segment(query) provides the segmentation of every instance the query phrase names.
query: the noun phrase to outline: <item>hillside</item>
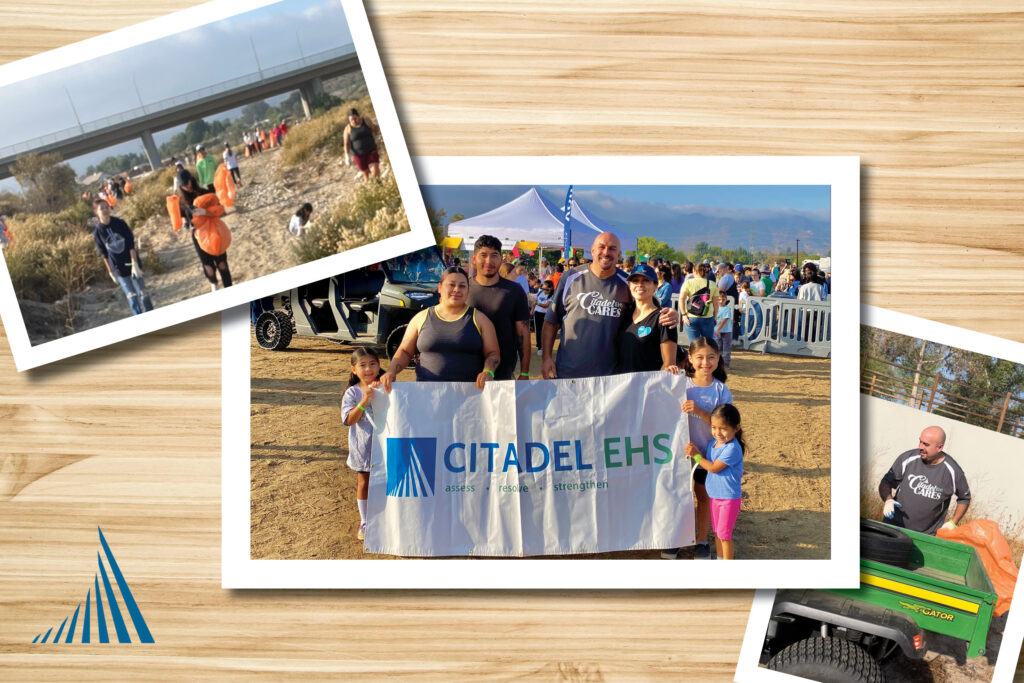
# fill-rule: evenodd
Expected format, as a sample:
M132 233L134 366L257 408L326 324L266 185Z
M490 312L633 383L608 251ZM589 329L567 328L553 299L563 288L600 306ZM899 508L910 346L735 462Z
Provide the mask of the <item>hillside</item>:
M798 213L782 212L772 215L759 215L756 219L718 215L708 212L695 211L676 216L671 223L634 225L621 221L618 226L635 235L648 236L663 242L676 249L690 252L698 242L704 241L713 245L751 248L755 251L774 253L796 248L795 240L799 238L801 252L828 253L831 248L830 221L826 219L822 220Z

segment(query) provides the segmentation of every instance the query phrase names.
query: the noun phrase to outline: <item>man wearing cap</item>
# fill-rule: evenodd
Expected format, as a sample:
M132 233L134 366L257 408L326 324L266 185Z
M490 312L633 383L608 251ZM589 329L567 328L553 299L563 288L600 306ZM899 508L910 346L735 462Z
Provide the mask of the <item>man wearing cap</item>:
M214 193L213 183L217 167L217 161L211 156L206 153L204 145L200 144L196 146L196 170L197 182L201 189L208 193Z
M593 262L568 270L559 281L552 303L547 310L542 337L542 376L547 379L601 376L614 374L617 364L616 343L624 308L632 300L626 275L615 268L621 249L619 240L612 232L598 234L591 248ZM679 315L672 308L661 308L659 322L666 327L677 327ZM560 345L556 360L553 352L555 336L560 333Z
M879 494L884 503L883 512L884 520L897 526L932 535L941 527L949 529L955 528L966 512L971 500L971 493L963 470L944 450L946 434L939 426L929 426L921 432L918 446L899 455L890 469L883 477L878 488ZM945 521L952 498L956 498L956 507L951 521Z
M759 270L761 276L760 279L765 288L765 296L770 295L774 290L775 283L773 281L770 275L770 270L767 264L762 264Z

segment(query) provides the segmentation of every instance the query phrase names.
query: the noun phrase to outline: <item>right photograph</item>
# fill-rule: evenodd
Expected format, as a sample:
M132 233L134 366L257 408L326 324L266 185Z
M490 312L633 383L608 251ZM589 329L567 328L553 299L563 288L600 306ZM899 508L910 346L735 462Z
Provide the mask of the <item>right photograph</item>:
M814 681L1009 681L1020 645L1021 618L1010 610L1024 548L1024 500L1017 490L1024 474L1024 369L1017 344L877 309L865 309L860 334L862 453L860 489L860 587L855 589L785 590L758 596L752 616L746 644L736 680L761 680L761 674L779 672ZM1007 676L997 666L1004 651Z

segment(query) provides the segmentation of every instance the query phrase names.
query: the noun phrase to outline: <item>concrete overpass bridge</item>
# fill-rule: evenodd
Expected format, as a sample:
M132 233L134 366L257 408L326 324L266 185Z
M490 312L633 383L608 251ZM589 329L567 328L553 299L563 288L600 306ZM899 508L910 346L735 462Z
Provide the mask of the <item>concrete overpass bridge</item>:
M59 152L64 160L140 137L152 168L161 166L161 158L153 138L153 133L233 108L298 89L306 115L310 115L310 102L317 93L322 91L323 79L358 71L360 67L354 46L349 44L265 69L200 89L148 104L107 117L0 148L0 179L11 177L11 165L21 156L31 153Z

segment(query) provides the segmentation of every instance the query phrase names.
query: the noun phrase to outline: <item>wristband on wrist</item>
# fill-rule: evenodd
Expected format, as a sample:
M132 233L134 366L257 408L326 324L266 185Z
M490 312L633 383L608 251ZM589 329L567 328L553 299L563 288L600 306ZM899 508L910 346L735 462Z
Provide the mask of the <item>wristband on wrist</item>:
M524 377L528 378L530 377L529 373L521 372L520 375L520 377Z
M366 409L360 402L356 407L361 410L361 411L366 412Z
M698 453L694 456L695 463L700 463L704 456L702 454Z
M485 367L484 372L489 373L493 380L495 377L495 375L494 371L486 368Z

